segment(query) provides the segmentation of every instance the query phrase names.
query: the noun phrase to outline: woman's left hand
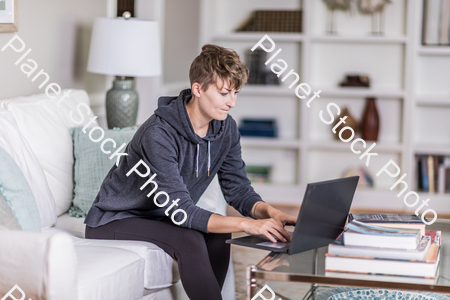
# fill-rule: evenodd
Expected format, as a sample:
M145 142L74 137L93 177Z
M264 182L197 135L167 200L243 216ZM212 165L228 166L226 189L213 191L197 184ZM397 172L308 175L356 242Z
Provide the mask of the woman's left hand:
M292 216L282 212L280 210L276 209L273 208L273 210L269 212L270 216L274 219L281 222L284 225L282 226L291 225L295 225L297 220L297 217Z

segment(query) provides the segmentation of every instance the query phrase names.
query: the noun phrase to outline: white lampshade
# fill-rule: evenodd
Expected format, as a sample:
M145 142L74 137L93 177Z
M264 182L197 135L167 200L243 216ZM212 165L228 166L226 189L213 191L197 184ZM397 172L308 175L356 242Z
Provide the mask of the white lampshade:
M158 23L156 21L142 20L131 18L127 20L123 18L96 18L93 29L87 70L90 72L110 75L135 77L156 76L161 75L161 61L159 31Z

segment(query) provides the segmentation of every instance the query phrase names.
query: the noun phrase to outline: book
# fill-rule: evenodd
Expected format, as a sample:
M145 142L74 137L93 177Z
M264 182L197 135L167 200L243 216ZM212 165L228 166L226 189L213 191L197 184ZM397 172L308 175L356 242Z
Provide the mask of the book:
M434 245L440 246L441 244L441 231L431 230L426 230L425 233L426 236L430 236L431 240L431 244Z
M428 189L429 193L433 193L435 192L434 175L434 161L433 156L429 155L427 158L428 174Z
M450 0L441 0L441 9L439 29L439 44L442 45L449 45L449 36L450 14Z
M425 230L426 224L422 222L421 217L414 214L387 214L365 213L350 213L349 216L349 222L356 220L367 224L381 227L394 228L407 228L420 229L421 235L425 235Z
M428 177L428 173L427 158L426 156L422 156L421 158L422 170L422 181L423 191L427 192L429 191L429 187L428 182L429 184Z
M444 160L443 157L440 157L438 163L438 183L437 192L440 193L444 193L445 191L445 166L443 163Z
M426 0L424 3L423 26L423 36L422 45L438 45L439 43L440 14L441 8L441 0Z
M354 220L345 226L343 234L344 242L345 245L387 248L404 249L415 249L418 247L420 239L420 229L409 229L407 228L399 229L380 227L367 224Z
M416 154L416 159L417 171L416 175L417 181L417 189L418 191L422 191L424 190L423 186L422 177L423 176L422 167L421 157L417 155Z
M421 239L417 248L412 250L394 249L387 248L369 247L352 246L344 245L343 234L341 234L333 243L329 244L328 249L328 253L335 255L351 256L370 257L379 258L398 259L419 260L423 259L431 243L431 236L421 236Z
M445 170L445 192L450 192L450 167L447 167Z
M384 275L407 276L417 277L436 278L438 270L440 258L440 246L434 244L429 247L425 257L421 260L384 259L368 257L348 256L340 256L327 253L325 256L325 271L330 272L345 272L369 274Z
M355 279L373 281L393 282L400 283L426 284L431 285L436 284L438 279L440 267L439 269L438 267L436 275L432 277L422 277L416 276L418 277L402 276L388 275L384 274L382 275L368 274L358 273L342 272L326 271L325 274L326 277L342 278L351 279Z

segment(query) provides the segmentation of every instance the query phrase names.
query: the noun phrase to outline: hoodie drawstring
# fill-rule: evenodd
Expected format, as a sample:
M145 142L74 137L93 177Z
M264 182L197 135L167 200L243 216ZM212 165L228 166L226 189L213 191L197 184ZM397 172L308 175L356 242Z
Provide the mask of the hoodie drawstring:
M199 144L197 144L197 148L196 163L196 176L198 179L198 168L199 152Z
M210 141L208 141L208 178L210 174Z
M198 179L198 172L199 156L199 144L197 144L197 148L196 161L196 176ZM208 141L208 178L210 175L210 141Z

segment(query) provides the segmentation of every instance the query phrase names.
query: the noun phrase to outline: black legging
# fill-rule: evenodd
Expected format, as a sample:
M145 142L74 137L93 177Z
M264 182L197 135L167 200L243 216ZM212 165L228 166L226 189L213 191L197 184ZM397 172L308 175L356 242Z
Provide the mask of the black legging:
M231 237L231 234L220 234L210 233L206 234L196 230L179 227L171 223L167 222L151 220L143 218L127 218L121 220L113 221L105 225L94 228L86 226L86 238L94 239L125 240L132 240L147 241L155 244L161 248L173 258L178 261L179 271L182 284L187 294L191 300L217 300L222 299L221 292L229 264L230 250L229 244L224 242Z

